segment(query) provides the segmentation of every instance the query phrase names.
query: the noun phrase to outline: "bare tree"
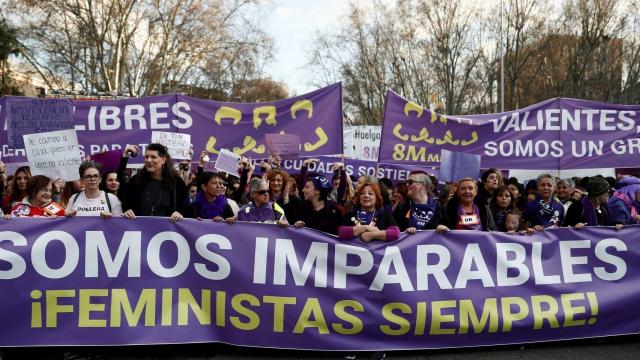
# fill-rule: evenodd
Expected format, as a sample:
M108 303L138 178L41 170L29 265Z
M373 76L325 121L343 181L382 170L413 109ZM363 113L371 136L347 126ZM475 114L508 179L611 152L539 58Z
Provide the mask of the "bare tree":
M10 10L19 20L22 39L30 50L27 56L30 63L50 81L64 88L66 82L89 91L127 92L131 95L144 95L182 90L185 84L195 87L214 84L212 78L232 79L224 82L223 92L232 92L234 73L221 72L210 65L216 63L235 63L244 62L246 66L236 66L233 70L244 71L243 78L260 78L261 64L272 58L272 41L251 19L250 12L258 8L259 0L110 0L100 1L54 0L43 2L32 0L9 0Z

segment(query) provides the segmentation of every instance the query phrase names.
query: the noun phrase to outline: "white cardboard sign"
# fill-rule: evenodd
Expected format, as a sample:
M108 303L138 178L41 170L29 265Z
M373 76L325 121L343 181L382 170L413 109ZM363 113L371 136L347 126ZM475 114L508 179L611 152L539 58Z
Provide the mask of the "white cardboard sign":
M158 143L164 145L167 149L169 154L173 159L184 160L190 160L191 158L190 154L191 138L190 134L168 132L156 131L152 131L152 143Z
M82 158L79 146L76 132L73 128L69 130L65 130L42 133L29 134L23 135L27 157L32 175L44 175L49 177L54 180L59 179L67 181L78 180L79 176L78 171L79 166L82 162Z
M216 161L215 166L216 169L237 177L238 175L237 167L240 156L230 151L225 149L221 149Z

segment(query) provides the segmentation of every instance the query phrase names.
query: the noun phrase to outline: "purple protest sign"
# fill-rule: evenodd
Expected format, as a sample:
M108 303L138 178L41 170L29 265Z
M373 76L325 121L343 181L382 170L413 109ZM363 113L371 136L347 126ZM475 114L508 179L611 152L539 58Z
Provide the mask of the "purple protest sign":
M299 134L302 144L300 156L330 155L342 153L342 118L341 87L339 83L299 96L283 100L261 103L228 103L194 98L175 94L147 97L139 99L72 101L75 108L74 121L84 156L125 147L131 143L143 147L150 143L153 130L190 134L196 155L204 148L214 155L224 148L250 158L262 158L268 156L264 140L265 133L276 133ZM3 158L9 162L25 161L24 151L3 148ZM0 118L1 124L6 128L5 118ZM143 157L130 160L141 162Z
M640 165L640 120L640 106L617 105L565 98L552 99L516 111L494 114L455 116L438 114L405 99L389 90L386 101L379 162L386 163L421 164L438 167L441 149L482 155L482 167L493 167L503 169L567 169L625 167L635 167Z
M71 101L67 99L48 99L28 98L10 97L5 101L6 125L7 130L6 137L9 147L22 149L25 147L23 139L23 135L38 133L42 133L60 130L72 129L74 125L73 105Z
M640 279L638 226L627 227L618 232L611 228L555 229L531 236L469 231L451 231L442 235L431 231L402 236L395 242L338 241L335 237L307 229L283 229L274 225L241 223L231 225L187 219L172 225L166 218L111 219L86 218L16 219L0 222L0 285L3 291L0 346L105 345L185 343L218 341L245 346L323 350L392 350L508 344L640 333L640 292L635 285Z
M265 144L270 154L274 156L278 156L281 158L293 158L299 156L300 148L300 136L296 134L265 134Z

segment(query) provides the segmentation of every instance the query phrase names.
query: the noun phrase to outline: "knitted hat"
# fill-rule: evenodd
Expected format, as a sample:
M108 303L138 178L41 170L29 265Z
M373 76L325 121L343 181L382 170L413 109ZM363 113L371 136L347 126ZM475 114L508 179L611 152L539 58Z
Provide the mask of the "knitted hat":
M586 189L590 198L595 198L601 195L609 192L610 187L606 179L600 176L597 176L590 179L586 186Z

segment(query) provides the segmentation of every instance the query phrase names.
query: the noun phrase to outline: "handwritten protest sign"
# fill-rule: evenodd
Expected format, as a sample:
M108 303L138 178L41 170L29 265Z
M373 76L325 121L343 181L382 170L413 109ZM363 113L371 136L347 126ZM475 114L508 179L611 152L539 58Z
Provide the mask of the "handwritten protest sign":
M66 181L78 180L78 167L82 163L82 159L75 130L62 130L51 132L24 135L24 143L32 175L44 175L54 179L62 179Z
M222 171L234 176L238 175L237 169L238 161L240 158L240 156L230 151L225 149L221 149L216 161L215 165L215 169Z
M440 180L450 182L454 182L460 179L468 177L476 179L480 173L481 159L481 155L470 154L442 149L441 153Z
M158 143L166 146L171 157L175 159L191 159L190 149L191 143L191 134L166 132L156 131L152 131L152 143Z
M298 156L300 151L300 136L297 134L265 134L265 143L270 154L274 156L279 156L282 158L293 158Z
M23 135L37 133L43 133L57 130L70 129L74 128L74 108L70 99L15 99L11 98L6 101L7 135L7 142L10 148L20 149L24 148Z

